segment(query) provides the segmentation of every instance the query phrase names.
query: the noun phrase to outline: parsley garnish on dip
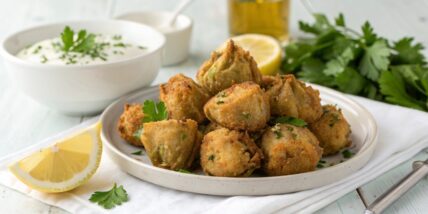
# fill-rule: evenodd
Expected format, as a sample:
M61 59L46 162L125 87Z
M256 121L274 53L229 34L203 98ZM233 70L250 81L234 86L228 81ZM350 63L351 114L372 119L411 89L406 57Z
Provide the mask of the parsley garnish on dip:
M127 41L122 35L108 35L88 33L86 30L79 30L76 34L71 28L66 26L60 36L55 38L43 40L27 47L20 51L17 55L17 57L27 61L43 64L68 65L75 64L79 65L98 64L117 61L131 58L135 56L148 51L147 47Z

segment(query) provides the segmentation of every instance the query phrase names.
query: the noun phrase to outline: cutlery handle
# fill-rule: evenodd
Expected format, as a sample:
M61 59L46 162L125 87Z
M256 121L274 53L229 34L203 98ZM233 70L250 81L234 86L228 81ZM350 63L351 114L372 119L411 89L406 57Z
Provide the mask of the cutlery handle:
M366 209L365 214L379 214L382 212L390 205L399 198L417 183L421 179L428 173L428 167L427 162L420 161L416 161L413 165L413 171L393 186L387 191L378 198Z

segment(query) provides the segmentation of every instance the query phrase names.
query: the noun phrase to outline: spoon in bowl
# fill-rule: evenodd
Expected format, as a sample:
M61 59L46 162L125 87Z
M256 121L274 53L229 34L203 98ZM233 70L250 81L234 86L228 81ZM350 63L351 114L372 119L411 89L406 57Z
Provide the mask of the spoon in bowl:
M159 25L159 28L162 29L166 29L171 28L174 24L178 15L179 15L181 11L187 7L193 0L183 0L181 1L180 1L176 8L173 11L171 15L163 24Z

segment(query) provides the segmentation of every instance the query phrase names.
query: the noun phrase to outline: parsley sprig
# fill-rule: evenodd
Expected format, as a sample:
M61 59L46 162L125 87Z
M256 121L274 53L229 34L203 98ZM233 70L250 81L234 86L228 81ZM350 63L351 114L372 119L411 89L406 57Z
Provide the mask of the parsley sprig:
M168 118L168 113L165 104L161 101L157 103L151 100L145 100L143 107L144 118L143 119L143 123L150 122L159 121L164 120Z
M276 123L284 124L288 124L293 125L299 127L306 127L307 125L307 123L303 120L301 119L288 116L283 116L275 118L270 121L271 124L278 124Z
M113 187L108 191L103 192L101 191L97 191L92 194L89 200L92 202L96 203L106 209L110 209L116 206L128 201L128 195L126 191L123 187L122 185L118 187L117 188L116 182Z
M345 17L341 14L331 23L324 14L314 14L315 23L298 22L300 29L306 33L313 35L308 39L302 39L291 43L285 47L285 58L281 66L284 73L295 73L300 79L334 88L343 92L357 95L421 110L428 111L428 69L426 59L422 53L423 47L420 43L413 42L413 38L406 37L394 42L388 40L376 34L369 22L365 22L361 28L361 33L346 27Z
M89 33L85 30L79 30L76 37L74 31L68 26L66 26L61 34L61 38L62 44L61 49L66 53L73 52L91 56L93 58L99 58L103 60L107 60L102 52L102 50L105 45L101 43L100 44L96 43L95 38L95 34Z

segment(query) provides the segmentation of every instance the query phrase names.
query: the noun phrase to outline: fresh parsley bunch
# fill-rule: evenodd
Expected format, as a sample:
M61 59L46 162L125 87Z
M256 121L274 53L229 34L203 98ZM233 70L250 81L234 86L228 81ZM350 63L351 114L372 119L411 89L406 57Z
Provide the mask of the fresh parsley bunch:
M301 39L285 47L285 56L281 68L284 73L294 73L302 80L330 87L344 92L421 110L427 111L428 89L428 69L425 58L421 52L423 46L419 43L414 43L413 38L405 37L396 42L391 42L375 34L369 22L365 22L361 29L361 34L346 27L344 17L341 13L332 24L324 14L314 14L315 23L311 24L300 21L299 26L302 31L314 35L309 39Z

